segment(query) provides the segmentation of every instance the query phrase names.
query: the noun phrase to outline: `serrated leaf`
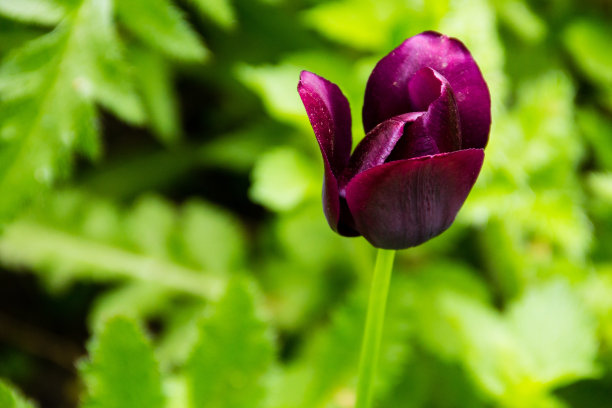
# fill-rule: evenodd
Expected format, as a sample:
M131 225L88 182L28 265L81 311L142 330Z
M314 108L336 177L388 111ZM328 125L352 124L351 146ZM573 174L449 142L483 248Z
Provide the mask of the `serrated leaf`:
M0 14L13 19L25 22L29 22L50 25L58 23L67 11L66 7L66 3L59 0L4 0L0 2Z
M87 408L163 408L165 403L162 391L162 385L157 364L155 360L153 350L148 340L137 324L126 318L117 317L108 321L102 331L95 335L94 339L88 347L91 359L80 367L87 388L82 407Z
M185 20L177 7L169 0L132 0L130 1L117 1L116 5L118 17L125 26L145 44L171 57L189 61L201 61L206 57L207 51L196 33Z
M0 238L0 260L5 264L28 266L38 272L52 288L59 289L77 280L110 281L124 280L153 283L167 290L184 292L199 296L216 298L222 292L225 282L221 277L194 266L192 260L186 260L182 248L173 240L182 241L181 245L191 239L200 240L200 236L185 237L179 225L173 224L174 209L166 202L156 198L143 199L132 211L123 211L117 204L76 191L57 193L50 202L45 202L6 226ZM223 248L223 242L218 242L217 248ZM197 248L198 244L190 243L193 248Z
M108 291L97 297L88 318L90 327L96 330L100 330L107 321L117 316L125 316L136 320L140 320L148 317L161 308L164 308L169 299L169 291L158 285L138 282L124 285L112 290Z
M86 0L52 31L27 43L9 55L0 67L0 177L0 195L4 197L0 205L0 222L10 217L33 196L57 179L65 176L69 172L73 150L82 151L93 158L99 154L99 143L96 112L94 102L98 101L126 120L136 123L143 120L143 112L138 99L134 93L120 58L118 41L113 30L110 0Z
M34 404L24 398L19 392L6 382L0 379L0 407L5 408L33 408L36 406Z
M264 380L274 358L274 349L269 330L265 322L259 317L252 290L245 281L236 280L229 285L226 293L200 326L200 338L187 362L186 373L188 381L190 399L194 407L252 408L261 407L266 393Z

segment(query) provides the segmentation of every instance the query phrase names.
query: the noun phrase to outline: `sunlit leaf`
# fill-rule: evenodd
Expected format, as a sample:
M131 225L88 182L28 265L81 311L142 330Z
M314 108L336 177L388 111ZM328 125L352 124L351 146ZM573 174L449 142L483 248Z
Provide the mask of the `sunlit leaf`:
M170 0L132 0L130 1L120 1L116 2L117 13L122 23L143 42L169 56L190 61L200 61L207 55L207 51L195 32L185 20L182 14Z
M64 16L67 11L66 5L75 2L71 1L49 0L5 0L0 3L0 13L10 18L27 22L32 22L42 24L56 24Z
M271 365L274 355L274 348L268 327L259 315L251 289L245 282L238 280L229 285L227 292L206 318L201 322L199 339L187 363L187 371L190 397L193 406L202 407L250 408L261 407L266 393L265 376Z
M90 360L82 364L80 370L84 377L87 389L82 406L86 408L120 408L128 406L135 408L164 408L164 399L160 376L151 345L139 327L133 321L118 317L109 321L89 345Z
M236 26L237 22L231 0L191 0L202 14L208 17L224 28L231 29Z

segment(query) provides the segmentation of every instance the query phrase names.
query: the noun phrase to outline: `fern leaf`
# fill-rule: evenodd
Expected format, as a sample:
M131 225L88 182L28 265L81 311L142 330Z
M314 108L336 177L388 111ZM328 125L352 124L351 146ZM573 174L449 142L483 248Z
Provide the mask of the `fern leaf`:
M188 379L190 397L194 407L254 408L261 407L266 392L264 378L271 365L274 354L272 342L266 325L257 314L252 292L245 282L238 280L230 284L225 295L215 307L211 314L202 323L200 330L200 338L187 363L186 371Z
M26 266L38 272L51 286L62 287L76 279L102 281L123 280L154 283L162 288L208 298L216 298L222 293L227 275L242 265L245 252L245 242L239 223L227 213L201 202L190 202L180 211L161 199L153 196L143 197L130 209L122 209L110 202L75 191L66 191L55 194L53 199L7 225L0 238L0 261L6 265ZM208 236L223 238L209 246Z
M162 385L158 366L155 360L153 349L145 335L134 322L126 318L117 317L110 320L89 346L90 360L80 366L80 370L85 380L87 391L82 404L82 408L163 408L165 403L162 391Z
M121 22L136 36L145 44L173 58L190 61L201 61L206 57L207 51L199 39L197 35L184 19L179 10L168 0L134 0L126 1L120 0L116 2L117 14Z
M88 319L90 328L98 329L115 316L126 316L138 320L147 318L153 316L159 310L167 307L172 294L169 290L154 284L139 282L135 282L120 286L117 288L106 292L96 298Z
M8 219L25 203L43 188L68 173L73 150L81 151L94 158L99 153L99 145L95 101L99 102L127 121L139 124L144 118L142 107L131 86L119 53L119 45L112 26L112 10L109 0L84 0L56 29L26 44L8 56L0 67L0 186L0 221Z

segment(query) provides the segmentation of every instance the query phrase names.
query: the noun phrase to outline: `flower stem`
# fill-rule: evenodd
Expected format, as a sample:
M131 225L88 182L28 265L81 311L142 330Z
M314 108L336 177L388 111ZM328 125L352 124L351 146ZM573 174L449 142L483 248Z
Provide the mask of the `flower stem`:
M355 408L370 408L372 403L373 391L373 384L378 364L378 358L384 323L385 312L389 287L392 271L395 250L388 250L378 249L377 257L371 287L365 328L361 351L356 402Z

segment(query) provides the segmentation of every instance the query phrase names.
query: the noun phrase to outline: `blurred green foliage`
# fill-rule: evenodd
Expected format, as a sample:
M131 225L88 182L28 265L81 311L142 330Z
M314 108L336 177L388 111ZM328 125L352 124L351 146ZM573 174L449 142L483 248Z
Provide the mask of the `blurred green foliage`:
M96 288L86 322L92 338L72 382L81 391L60 396L62 406L105 407L347 408L352 406L373 251L363 239L340 238L328 228L321 209L322 162L296 87L300 70L307 69L338 83L352 104L354 144L363 137L360 114L365 83L376 61L409 36L433 29L461 39L473 53L491 89L494 123L481 176L452 228L421 247L399 252L395 266L376 387L376 408L506 407L511 408L610 407L612 389L612 7L607 0L473 0L5 0L0 2L0 256L4 274L26 272L37 277L46 291L59 298L87 284ZM32 407L9 383L0 381L0 407ZM38 391L23 381L24 373L7 360L0 372L35 397ZM11 361L23 361L18 351Z

